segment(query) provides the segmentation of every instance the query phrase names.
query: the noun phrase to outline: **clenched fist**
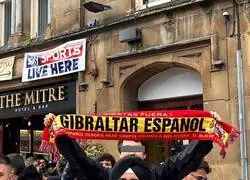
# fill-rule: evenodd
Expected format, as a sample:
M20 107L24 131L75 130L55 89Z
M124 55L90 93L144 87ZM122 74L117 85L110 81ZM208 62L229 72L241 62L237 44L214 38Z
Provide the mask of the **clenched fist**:
M209 112L211 113L213 118L216 120L221 121L222 119L217 112L211 111Z
M52 124L56 117L53 113L50 113L46 115L44 119L44 125L47 127L51 127Z

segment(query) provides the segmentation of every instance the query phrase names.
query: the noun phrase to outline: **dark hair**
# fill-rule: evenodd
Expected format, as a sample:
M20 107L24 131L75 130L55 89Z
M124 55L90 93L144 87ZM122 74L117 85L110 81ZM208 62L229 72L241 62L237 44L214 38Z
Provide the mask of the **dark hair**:
M110 161L112 166L113 167L116 162L114 157L110 154L108 153L104 153L103 155L96 159L100 162L101 161L107 160L105 161Z
M23 171L25 167L25 163L21 155L15 153L7 155L10 160L11 164L11 166L14 170L15 174L18 175Z
M202 159L200 166L196 169L204 169L205 170L208 175L212 170L209 166L208 162L203 160Z
M121 153L121 147L124 140L119 140L117 146L119 152ZM142 141L134 141L137 142L141 142L142 145L145 146L145 151L147 149L147 145L146 141L140 140Z
M5 155L0 153L0 164L3 164L11 166L11 162L9 158Z

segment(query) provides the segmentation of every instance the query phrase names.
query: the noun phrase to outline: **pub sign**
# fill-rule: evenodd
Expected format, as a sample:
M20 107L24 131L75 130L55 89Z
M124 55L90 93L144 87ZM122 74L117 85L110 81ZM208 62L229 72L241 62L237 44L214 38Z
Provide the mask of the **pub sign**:
M59 83L48 86L44 86L35 88L24 89L19 91L12 91L0 93L0 119L4 119L18 117L33 115L40 114L44 114L52 112L56 113L60 112L61 113L65 113L75 111L76 99L76 81L68 81L70 82Z

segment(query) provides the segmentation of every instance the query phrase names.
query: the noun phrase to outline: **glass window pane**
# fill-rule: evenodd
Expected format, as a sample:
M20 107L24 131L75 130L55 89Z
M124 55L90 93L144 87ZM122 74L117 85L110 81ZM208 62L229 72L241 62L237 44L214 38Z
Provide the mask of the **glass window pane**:
M20 152L28 152L26 153L30 152L30 142L29 144L30 140L30 134L28 130L20 130Z
M5 5L5 19L4 34L4 45L7 45L8 44L8 40L10 36L11 32L11 1L8 1Z
M43 36L45 33L48 22L48 0L39 0L39 14L38 12L39 16L38 29L38 36Z
M42 135L42 131L34 131L34 135L33 144L34 152L40 152L39 149L39 148L41 141Z

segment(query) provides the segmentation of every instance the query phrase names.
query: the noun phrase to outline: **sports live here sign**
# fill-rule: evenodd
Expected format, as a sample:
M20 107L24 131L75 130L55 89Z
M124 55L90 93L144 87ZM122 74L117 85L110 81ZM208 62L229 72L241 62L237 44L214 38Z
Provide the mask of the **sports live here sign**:
M80 40L71 41L61 45L53 49L41 52L29 53L25 53L23 71L22 82L37 80L64 75L81 71L85 70L86 45L86 39L78 39Z

